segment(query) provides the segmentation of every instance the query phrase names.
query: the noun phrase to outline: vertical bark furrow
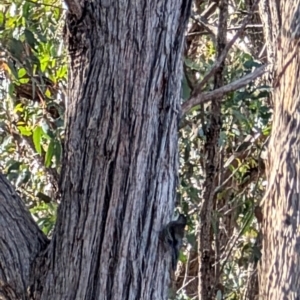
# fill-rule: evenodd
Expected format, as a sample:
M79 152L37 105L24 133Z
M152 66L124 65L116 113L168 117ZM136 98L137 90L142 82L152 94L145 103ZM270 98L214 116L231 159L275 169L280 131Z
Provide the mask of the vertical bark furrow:
M25 207L25 205L9 184L4 176L0 175L0 250L1 261L6 263L0 266L0 298L7 299L26 299L28 286L32 284L31 279L33 263L36 258L48 245L48 240L40 230Z
M300 139L298 133L300 129L300 107L299 72L300 68L299 41L293 38L289 32L293 17L299 1L278 2L274 0L269 2L272 9L277 11L281 15L282 25L282 30L279 34L279 43L273 44L277 60L275 71L275 76L273 96L274 102L274 114L273 129L269 146L268 186L264 201L263 244L260 277L260 296L264 299L300 299L299 285L300 281L300 271L299 262L300 258L299 245L299 231L300 221L299 217L300 203L300 188L299 184L300 178Z
M60 210L58 224L51 250L55 256L54 267L48 275L47 282L55 279L55 286L46 283L42 299L63 299L72 292L73 299L162 299L166 296L168 277L167 262L162 251L158 251L158 236L163 224L171 216L174 205L177 180L177 125L181 78L181 56L183 33L191 1L185 1L183 16L180 9L181 1L130 3L115 1L105 8L94 5L94 13L89 12L75 28L69 25L69 36L71 63L70 81L74 83L69 95L70 101L67 116L66 141L67 145L62 173L62 206ZM100 19L98 23L94 21L98 15ZM80 31L81 39L77 38ZM77 60L76 55L82 56Z

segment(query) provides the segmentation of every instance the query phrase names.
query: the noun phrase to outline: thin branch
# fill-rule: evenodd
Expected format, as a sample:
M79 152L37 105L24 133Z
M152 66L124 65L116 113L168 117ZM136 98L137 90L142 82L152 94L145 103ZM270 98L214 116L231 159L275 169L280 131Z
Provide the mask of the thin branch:
M195 280L198 278L195 276L194 277L185 283L182 287L177 290L177 294L187 286Z
M33 0L25 0L22 2L26 2L34 4L37 6L46 6L56 8L62 11L66 9L61 6L48 3L45 3L37 2ZM14 2L12 1L4 1L6 2L2 2L2 4L6 5L10 5Z
M209 24L208 20L200 16L201 17L190 17L197 22L209 32L200 32L203 34L211 34L214 44L215 42L216 37L218 34L218 27L213 25ZM249 53L251 52L245 42L240 39L239 40L234 47L236 47L247 53ZM227 44L229 40L230 41L235 37L233 33L229 33L229 29L227 29L227 38L226 42ZM242 26L237 26L239 27L235 27L235 29L230 29L232 30L236 30L234 31L241 29ZM247 28L250 24L247 24L244 29L245 32Z
M61 6L56 5L48 3L34 2L36 1L30 0L24 0L24 2L32 3L38 6L46 6L56 8L62 11L65 10L67 10Z
M209 72L205 75L203 79L199 84L194 90L192 94L192 97L194 97L201 93L202 89L209 80L221 66L227 55L232 46L238 38L244 31L247 25L251 19L255 11L255 9L257 5L260 0L256 0L251 9L252 13L248 14L241 25L240 29L238 30L230 42L228 42L221 54L216 61Z
M245 29L258 28L262 28L264 27L260 24L247 24L245 27ZM242 29L241 28L241 26L236 26L234 27L228 28L227 31L238 30Z
M208 30L206 31L202 31L194 32L186 34L186 36L196 36L200 35L209 34L213 31L212 30L208 31ZM246 25L245 29L259 28L263 28L264 27L260 24L249 24L247 25ZM235 31L240 29L242 27L240 26L235 26L237 27L232 27L227 29L227 31ZM198 23L198 21L195 17L191 19L193 19L197 21ZM211 28L214 26L210 27Z
M201 17L206 18L208 18L215 12L218 7L218 3L216 2L211 3L201 14Z
M243 232L248 224L249 220L253 217L253 213L249 215L240 231L239 231L238 235L235 236L235 239L233 236L230 240L227 245L229 245L231 240L233 240L233 242L231 246L226 254L226 256L222 263L220 270L221 270L220 273L222 273L227 262L232 252L234 247L236 244L238 240L241 236ZM227 249L227 246L226 247Z
M187 286L188 271L189 271L190 266L191 250L192 247L191 247L189 243L187 249L188 250L187 257L187 262L185 266L185 271L184 278L182 286L177 292L177 293L185 287Z
M205 103L216 99L221 98L226 94L233 91L237 90L245 86L251 82L252 81L260 77L265 73L267 69L266 65L263 65L255 70L255 71L229 84L215 90L208 92L204 92L200 94L193 96L182 104L182 113L183 115L187 113L190 109L197 105Z

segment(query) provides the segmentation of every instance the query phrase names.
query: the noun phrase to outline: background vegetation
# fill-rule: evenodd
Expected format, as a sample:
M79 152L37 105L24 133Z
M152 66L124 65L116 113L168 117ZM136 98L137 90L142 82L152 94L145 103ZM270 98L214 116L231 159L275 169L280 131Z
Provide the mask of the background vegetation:
M211 102L199 103L181 117L179 136L180 165L177 210L188 215L189 221L186 230L186 237L173 283L172 297L179 299L197 299L199 246L197 233L201 222L199 213L203 207L204 192L207 188L207 149L213 140L211 116L217 114L219 125L217 144L217 159L214 169L210 238L210 263L213 267L215 287L219 299L244 299L257 289L256 267L260 257L259 223L260 219L260 202L264 193L264 151L271 129L272 107L268 98L269 88L266 81L261 78L252 81L247 85L216 100L220 105L220 111L216 112ZM22 1L10 0L0 4L0 158L1 170L14 185L44 232L50 236L56 220L56 209L60 199L58 187L64 136L64 113L68 102L65 93L67 82L67 54L63 37L63 26L66 9L59 0ZM265 43L258 11L250 0L233 0L229 2L226 36L227 42L236 40L226 56L221 79L225 85L233 83L266 63ZM184 55L184 75L182 79L182 102L190 98L194 89L212 69L217 59L220 33L218 1L205 1L195 0L186 37L186 45ZM211 76L201 88L204 93L215 89L215 77Z

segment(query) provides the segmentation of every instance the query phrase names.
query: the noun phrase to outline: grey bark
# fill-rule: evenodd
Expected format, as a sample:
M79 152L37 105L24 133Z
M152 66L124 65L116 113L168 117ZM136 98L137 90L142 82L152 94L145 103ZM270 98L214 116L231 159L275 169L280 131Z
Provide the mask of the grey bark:
M299 218L300 202L300 169L299 165L300 155L300 141L299 137L300 121L300 92L299 88L300 82L300 66L299 39L292 38L291 27L299 1L282 1L271 0L263 2L269 12L272 31L268 37L271 49L272 46L276 63L273 67L273 91L274 111L273 128L269 145L269 152L267 172L268 184L267 191L263 203L263 220L262 229L263 243L261 265L259 276L259 299L300 299L300 291L299 287L300 277L300 267L299 262L300 258L299 243L300 238L299 231L300 222Z
M41 252L37 260L30 262L44 243L45 237L35 237L29 242L34 244L28 251L27 266L31 264L31 276L29 281L28 269L24 274L25 282L19 289L12 283L13 290L20 290L23 300L28 297L25 289L30 281L30 296L34 299L117 299L167 299L171 253L162 248L159 239L160 230L170 219L173 213L177 180L178 158L178 139L177 134L180 109L181 69L184 32L192 0L176 0L158 1L148 0L135 2L119 1L104 2L68 1L69 13L67 17L66 32L70 58L68 105L66 119L66 134L61 183L62 202L58 211L58 218L53 237L46 251ZM11 249L13 232L5 236ZM16 254L13 258L23 265L23 259ZM1 280L8 280L0 273ZM6 255L0 247L0 255ZM28 213L24 210L20 218ZM4 222L2 230L8 223ZM34 223L33 228L38 231Z
M25 299L27 287L30 285L30 276L32 264L35 260L40 252L44 250L48 244L48 240L40 230L25 207L25 205L4 176L0 174L0 299Z

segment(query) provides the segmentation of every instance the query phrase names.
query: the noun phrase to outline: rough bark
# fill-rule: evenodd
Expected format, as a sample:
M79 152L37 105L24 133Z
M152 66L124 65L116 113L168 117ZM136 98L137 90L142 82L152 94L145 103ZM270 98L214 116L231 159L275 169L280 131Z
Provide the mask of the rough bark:
M266 42L267 58L268 62L271 66L270 71L271 78L273 78L274 64L276 60L276 46L277 38L279 31L281 27L281 20L282 18L279 9L279 0L259 0L259 7L260 17L262 21L263 25L263 29ZM282 3L286 3L283 0Z
M145 1L125 4L124 0L112 2L104 8L94 2L90 4L86 1L80 21L70 14L67 21L67 31L70 54L70 101L67 112L66 141L61 187L63 202L59 210L58 221L50 249L50 255L53 259L42 293L42 299L166 299L169 276L170 255L166 255L159 242L159 233L164 223L169 220L173 212L177 179L178 158L177 153L177 129L180 107L181 61L183 35L191 1L173 1Z
M58 212L57 222L50 245L45 249L48 241L38 229L19 198L2 192L4 201L0 201L0 277L1 281L0 292L9 299L102 299L167 299L171 253L161 245L159 238L161 230L173 215L178 164L178 122L180 118L180 101L182 54L184 32L192 0L176 0L158 1L148 0L140 2L114 1L66 1L69 6L66 27L66 41L69 47L70 59L68 104L67 108L65 145L60 187L62 199Z
M259 59L260 61L263 57L263 60L264 64L266 62L266 58L262 56L262 52L265 43L263 35L263 29L260 29L256 27L252 28L251 27L247 29L247 36L250 40L249 46L251 53L255 59ZM257 5L255 4L256 0L245 0L245 4L247 12L247 13L252 15L252 17L249 23L253 25L259 25L261 24L261 20ZM253 11L254 6L255 7L255 11Z
M260 284L260 299L300 299L300 291L299 287L300 277L300 254L299 247L300 239L299 230L300 222L299 218L300 200L300 169L299 165L300 157L300 141L299 137L300 121L300 75L300 63L299 40L292 37L290 29L299 1L281 1L269 0L267 9L271 12L271 16L277 17L277 21L272 24L272 34L273 38L271 41L277 63L274 67L273 95L274 109L273 129L270 140L267 172L268 182L268 188L263 203L263 247L259 280Z
M34 221L20 198L13 189L9 182L0 173L0 261L0 299L25 299L27 287L30 285L30 275L33 263L40 252L45 249L48 244L48 240L40 230Z

